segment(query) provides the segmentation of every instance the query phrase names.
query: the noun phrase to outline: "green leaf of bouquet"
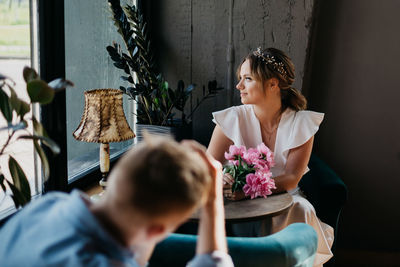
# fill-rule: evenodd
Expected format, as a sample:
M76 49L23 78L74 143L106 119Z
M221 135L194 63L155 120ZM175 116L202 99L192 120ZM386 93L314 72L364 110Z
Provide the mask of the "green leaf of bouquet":
M30 199L31 193L29 183L24 172L16 160L11 156L10 156L8 161L9 169L10 172L13 180L13 183L18 190L28 199Z
M234 165L225 165L223 169L224 174L225 173L229 173L232 174L233 166Z
M48 160L46 155L42 148L39 144L38 140L33 140L36 151L38 153L42 163L42 167L44 176L44 180L45 182L48 178L50 173L50 170Z
M245 169L248 169L248 165L243 159L242 164Z
M51 87L47 85L47 83L41 80L33 80L27 83L27 90L30 97L32 103L39 102L37 103L43 104L47 104L51 102L53 100L55 92L54 91Z
M21 135L23 136L19 136L18 139L25 139L40 140L44 143L43 144L50 148L51 151L55 154L59 154L60 152L60 147L51 139L47 137L35 135Z
M237 174L238 177L246 176L247 172L248 174L247 170L244 170L242 169L238 171Z
M237 185L236 183L233 183L232 188L232 193L236 191Z
M1 89L0 90L0 109L4 117L7 121L7 122L11 122L12 120L12 108L10 104L10 99L8 95Z
M35 70L32 68L25 66L23 70L23 77L26 82L27 83L28 83L33 80L39 79L39 77Z
M7 180L7 183L11 190L13 194L12 193L12 197L15 207L17 208L21 206L23 206L29 202L31 198L31 196L26 195L23 193L14 185Z

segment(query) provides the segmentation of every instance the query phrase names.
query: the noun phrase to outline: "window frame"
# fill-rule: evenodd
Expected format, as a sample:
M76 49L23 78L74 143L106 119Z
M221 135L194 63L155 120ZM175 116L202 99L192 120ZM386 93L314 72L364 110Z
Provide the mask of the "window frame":
M38 1L39 53L39 73L42 79L48 82L59 77L65 77L65 48L64 25L64 0L56 0L54 1ZM53 102L49 104L41 107L40 112L41 121L48 133L52 138L60 147L61 153L54 157L49 150L43 146L48 158L50 169L50 175L48 179L44 184L44 188L43 193L54 190L67 191L67 181L66 126L66 114L65 91L56 92Z
M57 155L53 155L49 149L43 146L49 161L50 171L50 176L43 186L43 194L53 190L68 192L75 188L83 190L96 184L101 178L100 166L94 167L82 172L82 176L75 179L71 182L68 181L68 164L67 145L66 96L65 91L57 92L52 103L41 107L40 112L41 121L49 136L60 146L61 152ZM38 1L38 14L39 42L38 46L39 50L39 73L42 79L48 82L56 78L65 77L66 70L65 61L65 35L64 0L54 0L52 1ZM123 153L119 153L110 159L110 170L115 163ZM138 8L143 8L140 0L136 0Z

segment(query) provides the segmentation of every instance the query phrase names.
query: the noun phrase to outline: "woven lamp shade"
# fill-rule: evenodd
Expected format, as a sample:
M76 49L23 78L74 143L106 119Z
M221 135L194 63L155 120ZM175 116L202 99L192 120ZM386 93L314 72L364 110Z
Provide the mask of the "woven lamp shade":
M85 100L85 106L81 121L78 127L73 134L74 138L81 141L101 143L118 142L134 138L135 134L130 128L124 115L122 97L122 92L117 89L96 89L88 91L84 92Z

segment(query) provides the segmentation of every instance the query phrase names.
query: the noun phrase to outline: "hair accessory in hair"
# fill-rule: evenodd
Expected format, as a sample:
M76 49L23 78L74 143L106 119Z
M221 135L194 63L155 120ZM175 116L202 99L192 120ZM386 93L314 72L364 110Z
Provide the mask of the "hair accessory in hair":
M281 62L277 62L277 61L274 56L272 56L268 54L263 54L260 46L259 48L258 46L257 50L253 51L253 55L257 56L258 57L267 64L268 64L273 67L273 69L280 73L282 75L286 77L287 75L287 73L285 69L284 68L284 64Z

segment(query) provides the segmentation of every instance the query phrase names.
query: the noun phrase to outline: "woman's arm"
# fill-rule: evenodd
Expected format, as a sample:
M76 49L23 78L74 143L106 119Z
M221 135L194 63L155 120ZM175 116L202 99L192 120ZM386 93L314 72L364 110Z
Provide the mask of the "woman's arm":
M288 156L285 168L284 174L276 177L274 177L277 189L273 190L274 194L275 193L286 191L296 188L299 182L305 171L309 161L313 145L314 137L311 137L307 142L300 146L290 150Z
M207 151L209 153L222 164L224 164L226 160L224 156L224 153L229 150L229 146L234 144L231 140L225 135L220 127L216 125L213 132ZM234 180L230 175L226 174L223 177L223 193L226 198L232 200L239 200L244 198L245 196L243 191L237 191L232 194L232 187Z
M222 164L224 164L226 160L225 161L224 153L229 150L229 146L234 144L233 143L223 132L221 128L217 125L216 125L213 132L207 151L209 153L217 160Z

